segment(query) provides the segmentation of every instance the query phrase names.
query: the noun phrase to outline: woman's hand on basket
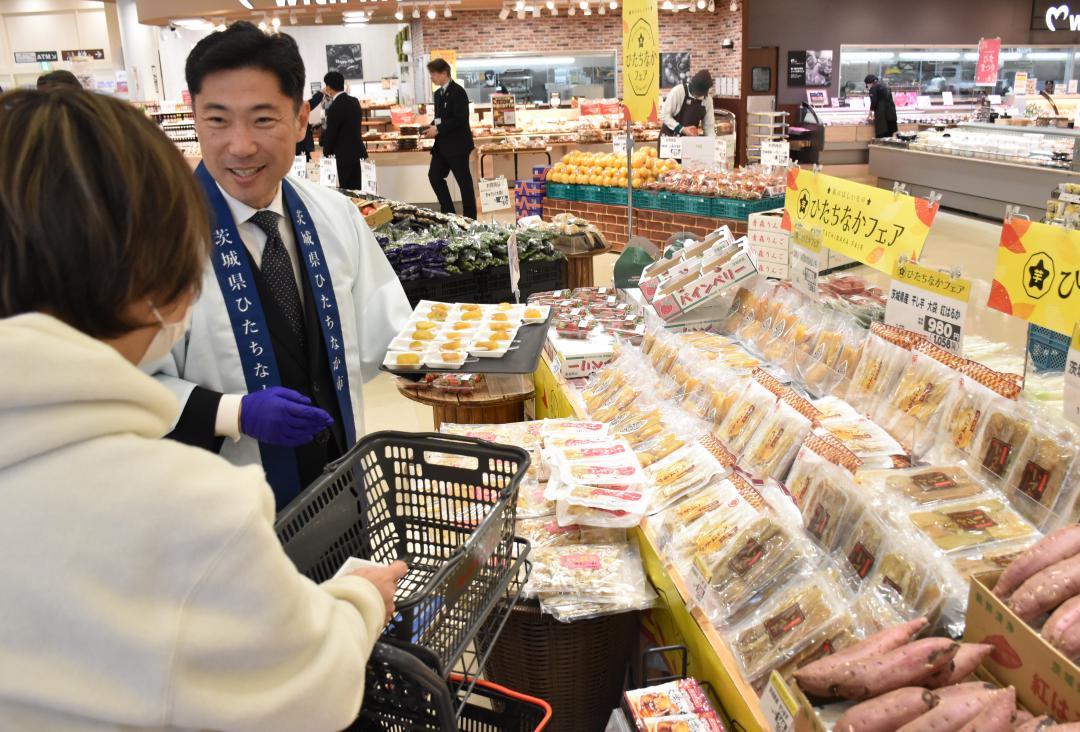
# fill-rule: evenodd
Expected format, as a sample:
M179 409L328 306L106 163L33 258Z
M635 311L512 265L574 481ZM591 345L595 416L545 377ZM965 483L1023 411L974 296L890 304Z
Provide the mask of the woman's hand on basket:
M356 570L350 573L363 578L374 584L382 596L386 611L385 622L389 623L395 612L394 598L398 582L405 576L409 567L402 561L396 561L387 566L365 567Z

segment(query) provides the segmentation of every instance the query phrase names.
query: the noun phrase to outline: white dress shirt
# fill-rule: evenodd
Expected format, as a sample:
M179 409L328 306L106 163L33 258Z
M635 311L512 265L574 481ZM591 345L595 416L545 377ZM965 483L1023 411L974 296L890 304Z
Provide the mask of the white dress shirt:
M260 265L267 238L265 232L250 219L262 209L256 209L232 197L219 185L219 189L224 197L235 222L241 239L257 266ZM296 247L295 233L285 213L283 197L279 186L278 191L266 209L278 215L278 230L291 263L303 306L303 289L300 278L301 274ZM241 435L239 421L242 394L224 394L220 400L215 423L215 433L220 437L228 437L235 441L239 440Z

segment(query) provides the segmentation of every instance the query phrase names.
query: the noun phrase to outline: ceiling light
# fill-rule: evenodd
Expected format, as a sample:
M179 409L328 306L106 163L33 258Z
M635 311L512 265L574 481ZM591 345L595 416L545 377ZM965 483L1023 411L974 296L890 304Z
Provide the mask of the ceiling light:
M276 30L280 28L281 22L280 17L274 16L271 22L272 27Z
M421 16L420 12L418 8L419 7L414 7L411 17L414 19L419 19Z
M443 13L445 18L450 18L452 17L452 13L451 9L448 4L444 9L444 13Z
M664 0L664 1L661 7L664 10L672 10L674 7L672 0Z
M504 5L500 11L499 16L500 20L506 20L509 16L510 12L509 8Z
M523 9L516 12L516 16L519 20L524 19L525 15L525 11Z
M571 4L568 9L568 15L572 16L576 15L577 9L573 4Z
M435 10L434 9L434 8L429 7L429 9L426 14L428 19L433 20L435 19L437 15Z
M317 13L314 22L316 24L322 24L323 22L322 17L320 13Z
M395 10L394 16L396 20L401 21L404 19L404 14L402 9L399 7Z
M295 13L290 13L289 20L290 20L290 24L295 25L298 23L298 19Z
M260 21L258 25L259 30L263 31L264 33L268 30L268 26L267 25L264 21Z
M221 23L216 26L215 30L219 32L223 31L227 29L227 27L225 23Z
M715 12L715 4L713 0L709 0L708 7L708 11L712 13Z
M737 1L736 0L732 0L729 9L732 12L736 12L738 9Z
M618 5L617 0L611 0L609 6L611 10L616 10L618 9Z
M557 7L553 7L550 12L552 16L558 16L559 12Z
M253 10L254 9L250 0L239 0L239 3L245 8L249 10Z
M601 3L600 2L598 9L598 13L601 15L605 15L606 13L606 6Z

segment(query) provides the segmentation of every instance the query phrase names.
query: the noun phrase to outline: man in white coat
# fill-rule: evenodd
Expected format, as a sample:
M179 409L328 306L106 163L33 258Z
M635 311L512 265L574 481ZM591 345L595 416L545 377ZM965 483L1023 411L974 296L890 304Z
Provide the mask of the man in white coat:
M392 337L408 318L410 307L402 287L358 210L344 195L285 175L291 170L296 143L304 137L310 109L303 99L305 72L295 41L285 34L267 35L248 22L239 22L198 42L187 60L186 75L204 160L196 172L211 208L212 267L207 272L187 336L172 352L173 359L158 367L157 377L177 394L182 408L171 437L218 452L235 464L262 463L281 509L362 435L362 384L374 375Z

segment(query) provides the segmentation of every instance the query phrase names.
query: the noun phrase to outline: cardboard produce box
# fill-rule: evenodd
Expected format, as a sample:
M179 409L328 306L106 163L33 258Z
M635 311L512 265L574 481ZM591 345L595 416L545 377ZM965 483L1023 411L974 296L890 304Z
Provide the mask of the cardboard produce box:
M392 208L381 201L372 200L357 203L369 227L374 229L392 221L394 216Z
M1047 643L1038 632L1014 614L1005 603L991 592L1000 572L977 575L971 582L964 637L965 642L993 644L996 648L982 667L1002 686L1015 686L1018 701L1035 715L1048 714L1059 722L1080 722L1080 668Z
M597 371L610 362L614 354L614 339L610 337L592 338L582 340L560 337L552 327L548 334L548 339L543 349L553 373L569 380L588 376Z

